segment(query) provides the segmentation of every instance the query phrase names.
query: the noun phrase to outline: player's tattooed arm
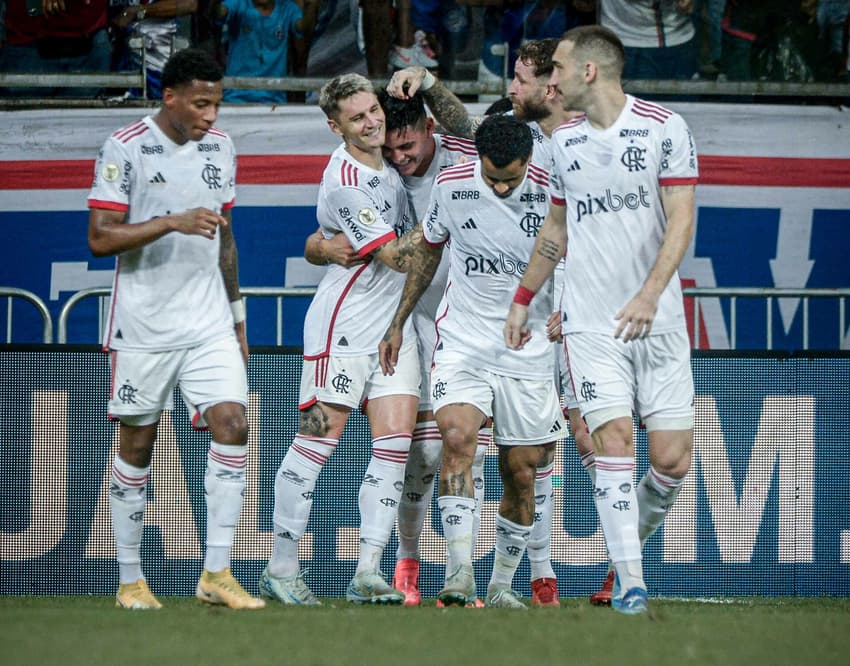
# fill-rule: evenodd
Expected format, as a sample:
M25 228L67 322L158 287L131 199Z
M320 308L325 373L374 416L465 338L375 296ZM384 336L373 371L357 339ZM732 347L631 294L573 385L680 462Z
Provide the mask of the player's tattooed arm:
M551 261L556 262L563 256L563 248L556 243L548 239L543 238L536 249L538 254Z
M431 282L440 262L443 246L431 246L424 242L421 225L417 225L414 229L399 240L405 239L409 236L418 236L420 240L416 241L410 240L411 245L419 249L406 255L405 268L407 275L398 306L390 325L379 345L379 361L384 375L393 375L403 340L402 332L404 324L412 312L416 304Z
M241 298L238 273L238 254L235 239L232 232L232 224L231 211L223 211L222 216L227 220L227 224L219 226L218 231L220 235L220 244L219 265L229 302L237 301Z
M423 92L426 102L440 126L449 134L466 138L473 139L476 131L484 118L480 116L471 116L464 105L457 96L440 81L436 80L435 84L428 90Z

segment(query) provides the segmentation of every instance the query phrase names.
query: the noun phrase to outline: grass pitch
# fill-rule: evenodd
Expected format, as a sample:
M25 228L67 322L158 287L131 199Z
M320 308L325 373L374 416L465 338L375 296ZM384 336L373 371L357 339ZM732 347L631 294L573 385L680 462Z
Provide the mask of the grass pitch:
M0 597L0 641L3 665L188 664L370 665L481 665L608 664L618 666L704 664L734 665L813 664L850 664L850 598L737 598L709 601L652 599L650 616L629 617L589 605L584 599L562 599L561 609L531 609L527 612L490 609L437 609L429 599L419 608L354 606L342 600L326 600L322 608L290 608L274 604L261 611L238 611L202 605L191 598L161 597L166 608L153 612L134 612L115 609L112 597Z

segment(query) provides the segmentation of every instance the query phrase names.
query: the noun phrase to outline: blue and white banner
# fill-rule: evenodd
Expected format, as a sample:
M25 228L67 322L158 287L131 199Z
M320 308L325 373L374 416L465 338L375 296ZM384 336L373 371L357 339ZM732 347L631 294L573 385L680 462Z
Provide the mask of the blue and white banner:
M697 189L697 226L679 276L687 287L850 287L850 127L842 110L832 108L681 103L668 105L685 117L693 131L700 156L700 184ZM30 290L47 302L55 321L71 293L90 286L110 286L114 259L93 259L88 250L86 201L95 157L107 135L143 115L140 109L63 110L60 123L54 110L0 112L0 239L0 285ZM232 136L240 155L234 227L239 249L241 282L244 286L303 286L317 283L317 272L302 259L305 238L316 228L315 209L318 184L324 164L338 142L318 107L223 107L217 125ZM841 325L839 303L835 299L810 302L809 348L816 349L850 348L850 316ZM776 349L803 348L803 314L800 299L783 299L770 307L772 341ZM733 316L728 301L702 300L698 348L729 349ZM736 314L738 348L764 348L767 338L767 313L763 299L739 299ZM275 344L277 307L271 299L251 299L249 306L251 344ZM97 308L93 302L82 302L69 317L68 342L93 343L99 339ZM24 302L13 304L13 341L40 342L42 326L34 310ZM283 344L299 346L306 299L284 302ZM0 323L5 329L7 313L1 310ZM483 105L472 105L471 112L482 112Z

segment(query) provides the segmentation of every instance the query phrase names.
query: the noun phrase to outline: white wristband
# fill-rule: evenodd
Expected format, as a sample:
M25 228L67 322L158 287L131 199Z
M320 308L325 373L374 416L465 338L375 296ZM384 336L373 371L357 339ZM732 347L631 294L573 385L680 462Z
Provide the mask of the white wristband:
M246 309L244 299L240 299L235 301L230 302L230 306L234 322L234 324L238 324L246 320Z
M424 92L432 88L436 83L436 78L431 72L426 69L425 74L420 85L420 90Z

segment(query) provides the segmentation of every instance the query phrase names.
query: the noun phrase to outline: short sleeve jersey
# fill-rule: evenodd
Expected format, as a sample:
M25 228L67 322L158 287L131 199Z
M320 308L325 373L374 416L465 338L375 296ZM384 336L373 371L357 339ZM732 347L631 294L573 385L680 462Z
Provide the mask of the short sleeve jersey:
M528 322L533 337L522 350L510 350L504 344L503 327L512 298L526 269L535 241L548 207L548 172L530 163L524 181L506 198L497 197L481 177L480 161L445 169L437 178L430 207L423 228L426 241L433 245L451 240L449 279L445 294L437 312L437 343L434 362L454 361L514 378L549 379L553 372L553 355L545 331L545 324L553 306L550 280L530 305Z
M233 321L219 265L219 234L212 238L171 232L140 248L123 252L117 259L112 295L103 340L104 348L119 350L158 351L191 347L232 332ZM213 128L199 141L190 141L178 146L162 132L150 115L116 132L106 140L96 161L94 179L87 206L126 213L126 224L136 224L158 217L204 207L220 213L235 204L236 154L231 140L225 133Z
M465 162L477 160L477 152L474 141L464 138L455 137L438 133L433 135L436 144L434 157L426 173L421 176L401 176L408 193L415 222L422 222L422 217L427 210L436 177L446 168ZM433 320L446 285L448 273L448 253L445 253L431 283L415 306L415 311Z
M696 184L698 177L696 148L689 129L681 116L661 106L627 95L624 109L612 126L603 130L594 129L584 115L560 126L553 134L554 169L552 175L551 203L566 206L568 244L565 271L564 311L566 332L585 331L613 333L618 325L614 315L636 295L655 262L665 234L667 223L661 198L661 186ZM682 329L685 325L681 288L678 275L674 275L660 297L652 334L658 334Z
M330 264L307 311L304 326L304 358L313 359L328 355L351 356L376 353L380 342L394 315L405 280L405 274L393 270L380 261L374 260L364 264L347 268L334 264ZM365 258L378 248L409 230L413 225L406 193L398 173L385 162L380 170L375 170L354 159L342 144L335 150L323 174L319 190L317 216L321 230L327 239L340 232L344 233L355 251ZM412 335L409 321L404 331L405 338Z

